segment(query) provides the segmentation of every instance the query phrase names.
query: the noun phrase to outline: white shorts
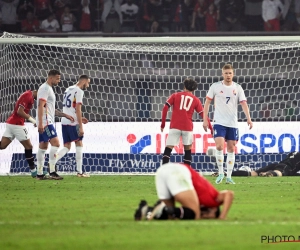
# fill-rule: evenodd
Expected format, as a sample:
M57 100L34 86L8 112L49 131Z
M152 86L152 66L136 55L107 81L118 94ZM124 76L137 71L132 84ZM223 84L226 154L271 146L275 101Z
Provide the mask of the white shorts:
M182 141L183 145L192 145L193 141L193 132L191 131L184 131L176 129L170 129L169 132L166 142L166 145L173 146L179 145L180 139L180 137L182 137Z
M169 199L182 192L189 190L194 190L194 187L192 181L190 172L184 165L176 163L168 163L160 166L156 172L155 181L157 194L159 199Z
M24 124L24 126L18 125L14 125L6 123L6 127L5 131L3 135L3 137L9 138L12 142L15 138L19 141L24 141L30 139L30 137L27 129Z

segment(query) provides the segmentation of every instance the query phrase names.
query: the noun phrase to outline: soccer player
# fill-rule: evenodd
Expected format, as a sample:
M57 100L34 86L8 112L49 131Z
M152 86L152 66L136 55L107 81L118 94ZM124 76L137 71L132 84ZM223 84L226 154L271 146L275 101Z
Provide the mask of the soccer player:
M36 177L37 173L36 168L34 164L34 158L32 154L32 149L33 147L31 143L27 128L24 126L25 119L32 123L36 126L36 122L34 118L29 115L29 113L33 106L34 102L37 98L37 90L29 90L20 95L15 105L14 110L6 122L6 129L4 133L0 142L0 150L5 149L15 138L24 146L25 150L25 157L29 166L31 173L31 177Z
M164 209L170 218L193 219L201 219L200 207L216 208L216 211L221 204L223 208L217 219L226 219L228 213L232 204L234 195L233 192L228 190L218 191L213 187L213 185L187 164L175 163L168 163L166 164L162 164L157 170L155 178L155 182L157 194L160 201L148 217L149 220L159 217L163 212ZM175 202L180 203L182 207L179 210L175 208ZM141 208L141 214L143 215L147 209Z
M184 88L182 92L175 93L170 96L164 106L162 113L161 132L163 132L165 125L168 109L172 106L173 108L171 120L169 133L166 142L166 146L163 154L162 163L164 164L169 162L170 156L174 146L179 144L180 137L182 137L182 141L184 146L185 155L184 153L184 163L191 165L191 149L193 141L193 127L192 116L195 111L203 117L203 109L201 101L197 97L193 95L193 91L197 89L197 82L190 78L186 78L183 83L184 84ZM208 117L206 117L208 126L212 132L212 128Z
M218 167L219 174L216 180L216 184L220 184L224 177L224 172L223 168L224 156L223 152L225 140L227 143L227 159L226 163L227 167L227 173L226 184L235 184L231 177L235 161L234 149L239 137L238 129L237 106L240 103L247 119L247 123L250 129L253 127L244 91L240 85L233 81L234 71L231 64L225 64L222 70L223 81L220 81L212 84L207 94L205 104L204 103L203 126L204 130L207 131L208 124L207 120L210 102L214 99L214 104L215 108L214 115L214 120L213 133L216 146L216 155L215 155Z
M78 80L76 84L66 89L64 94L63 105L63 112L73 117L74 117L74 121L71 121L66 118L62 118L61 122L62 124L62 133L63 137L64 147L58 151L57 161L63 157L64 155L68 153L71 147L71 143L75 141L76 149L76 168L78 177L91 177L87 174L82 171L83 145L82 141L84 133L83 124L85 124L89 121L86 118L82 117L82 112L81 110L83 97L84 95L84 90L89 87L90 80L89 76L85 75L81 75Z
M72 121L74 121L73 117L67 114L65 114L55 109L56 98L53 90L53 86L57 86L60 81L60 71L52 69L48 73L47 81L39 87L37 98L38 103L37 112L37 124L39 135L39 148L37 154L37 179L40 180L48 179L46 175L43 172L44 163L45 159L45 154L48 147L50 141L51 147L49 154L49 171L50 175L49 179L62 180L63 178L57 174L55 169L56 157L58 149L60 145L57 135L55 127L53 126L54 122L55 115L59 117L64 117Z
M237 170L232 172L232 176L254 176L271 177L292 176L300 176L299 172L300 170L300 152L292 152L282 161L278 163L273 163L266 166L250 172L250 171Z

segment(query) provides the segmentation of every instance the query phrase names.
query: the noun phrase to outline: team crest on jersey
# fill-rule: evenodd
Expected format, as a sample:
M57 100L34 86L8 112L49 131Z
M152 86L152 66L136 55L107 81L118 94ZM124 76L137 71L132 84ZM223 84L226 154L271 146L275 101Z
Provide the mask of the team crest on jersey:
M233 93L235 96L236 94L236 90L234 88Z

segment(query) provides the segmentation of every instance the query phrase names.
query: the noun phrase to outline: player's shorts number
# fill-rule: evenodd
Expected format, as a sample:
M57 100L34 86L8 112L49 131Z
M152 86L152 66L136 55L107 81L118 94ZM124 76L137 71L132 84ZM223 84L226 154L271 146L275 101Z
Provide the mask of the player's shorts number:
M64 100L63 104L64 108L65 106L69 108L70 108L72 103L70 99L71 94L67 95L65 92L64 96Z
M184 110L188 111L190 108L192 104L193 100L193 98L189 96L188 96L181 95L180 110L184 109Z

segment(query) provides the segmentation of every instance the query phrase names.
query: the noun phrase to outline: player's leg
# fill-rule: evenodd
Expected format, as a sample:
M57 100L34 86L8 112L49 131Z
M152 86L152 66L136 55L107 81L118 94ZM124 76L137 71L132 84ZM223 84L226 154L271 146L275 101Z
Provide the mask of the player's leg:
M190 165L191 165L192 156L191 155L191 149L193 141L193 132L191 131L182 131L182 140L184 147L185 152L184 157L184 163Z
M71 143L73 140L71 138L73 131L72 126L64 125L62 125L62 132L64 147L58 150L56 158L56 162L55 164L65 155L68 153L71 147Z
M235 150L236 142L238 141L239 137L238 129L236 128L227 128L226 134L225 138L227 143L227 158L226 162L227 174L226 183L229 184L235 184L231 177L235 162Z
M3 150L7 148L8 146L12 141L10 138L2 136L4 137L1 138L0 145L0 150Z
M181 131L177 129L170 129L169 132L166 142L166 146L164 151L162 160L162 164L165 164L169 162L171 153L174 146L179 144L179 140L181 135Z
M33 177L36 177L37 173L37 170L34 163L34 157L32 153L32 149L33 147L31 143L30 139L22 141L19 142L24 146L25 152L25 157L30 169L32 178Z
M48 139L49 138L45 137L44 132L43 134L39 134L39 147L37 153L37 178L38 180L42 180L45 179L45 175L43 170L45 161L45 154L48 148Z
M214 138L216 146L216 150L215 155L219 174L215 182L217 183L215 184L220 184L222 181L224 177L224 171L223 167L224 159L224 152L223 154L225 140L226 128L223 126L217 124L213 126L214 132Z
M84 172L83 172L82 168L83 156L83 145L82 140L80 140L75 142L76 146L76 164L77 176L80 177L90 177L90 175Z

